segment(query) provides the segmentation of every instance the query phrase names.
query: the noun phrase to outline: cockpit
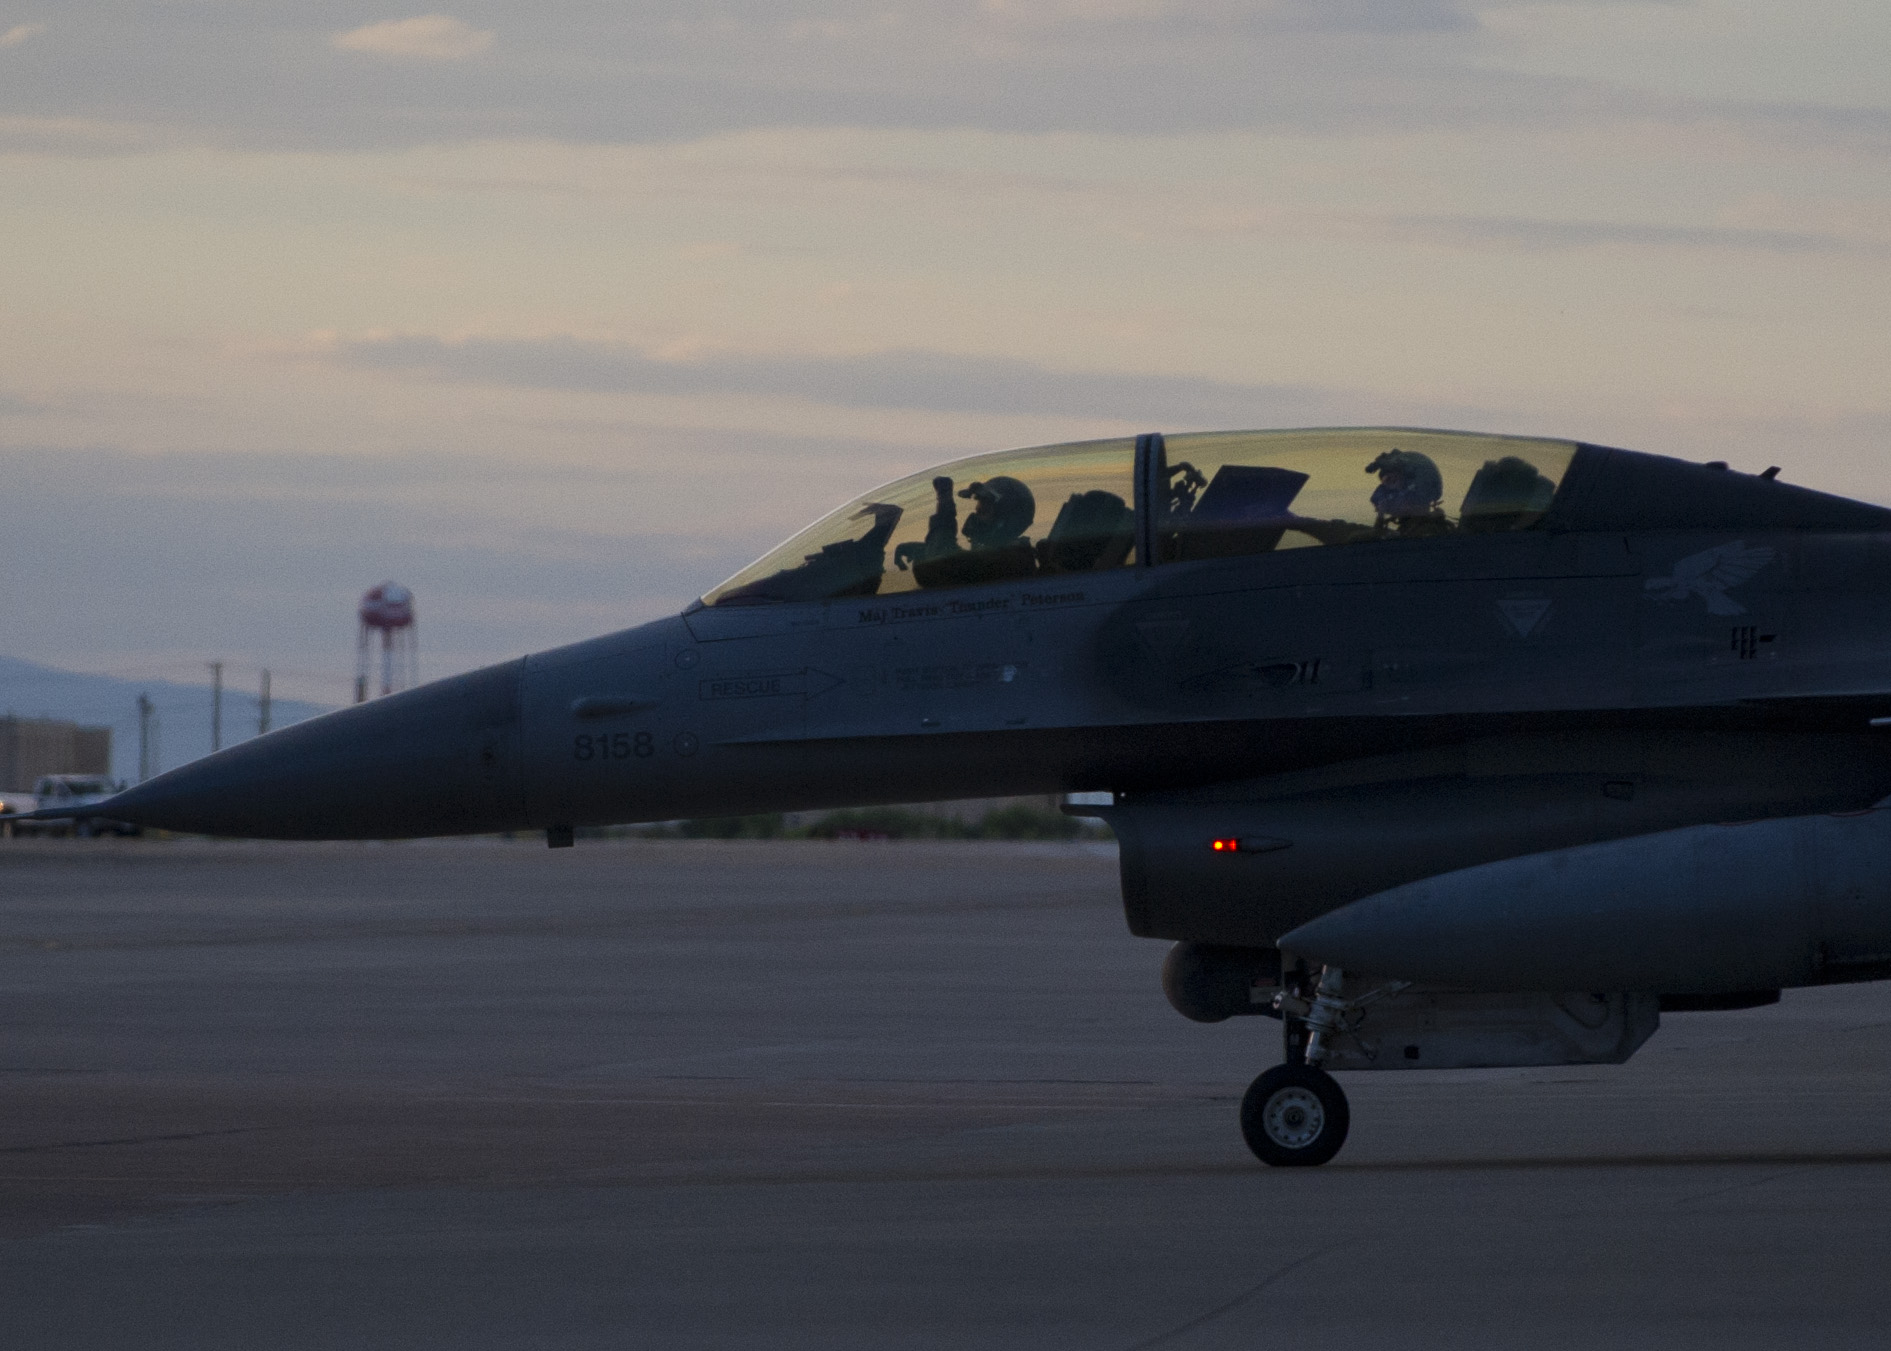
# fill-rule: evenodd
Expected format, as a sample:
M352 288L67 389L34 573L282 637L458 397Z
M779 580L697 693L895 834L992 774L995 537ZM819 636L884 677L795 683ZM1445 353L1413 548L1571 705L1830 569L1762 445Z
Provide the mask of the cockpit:
M1323 429L1304 431L1207 433L1167 437L1156 453L1155 562L1172 562L1270 552L1284 549L1406 540L1525 529L1542 520L1578 447L1575 442L1400 429Z
M1318 429L1206 433L1093 441L976 456L895 481L825 517L708 594L706 606L744 606L894 594L1195 560L1265 553L1294 548L1368 544L1527 529L1544 517L1579 446L1574 442L1407 429Z

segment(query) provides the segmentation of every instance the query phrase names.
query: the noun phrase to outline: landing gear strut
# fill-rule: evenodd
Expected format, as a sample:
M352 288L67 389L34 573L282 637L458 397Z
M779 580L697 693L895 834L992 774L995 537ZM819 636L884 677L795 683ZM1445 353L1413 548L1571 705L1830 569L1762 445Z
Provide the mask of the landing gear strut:
M1340 1020L1349 1005L1341 998L1343 974L1338 968L1325 967L1311 1001L1282 995L1277 1000L1285 1025L1288 1062L1266 1071L1251 1084L1242 1101L1241 1126L1245 1141L1256 1156L1269 1166L1317 1166L1334 1158L1346 1139L1351 1118L1346 1097L1333 1077L1320 1068L1330 1036L1341 1028Z

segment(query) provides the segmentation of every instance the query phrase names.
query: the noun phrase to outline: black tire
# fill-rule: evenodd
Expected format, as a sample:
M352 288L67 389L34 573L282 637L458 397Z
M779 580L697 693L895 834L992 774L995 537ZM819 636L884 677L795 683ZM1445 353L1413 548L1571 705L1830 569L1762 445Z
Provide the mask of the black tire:
M1336 1081L1324 1071L1303 1065L1282 1064L1260 1075L1250 1086L1243 1098L1240 1117L1243 1136L1250 1149L1262 1162L1275 1167L1312 1167L1333 1159L1346 1140L1350 1122L1348 1102Z

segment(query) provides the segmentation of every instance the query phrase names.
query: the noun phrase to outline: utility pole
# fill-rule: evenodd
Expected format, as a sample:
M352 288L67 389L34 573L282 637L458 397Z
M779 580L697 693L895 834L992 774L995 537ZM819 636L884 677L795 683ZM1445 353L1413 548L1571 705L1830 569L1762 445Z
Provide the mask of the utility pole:
M222 682L223 662L213 661L208 663L212 678L211 747L213 753L221 748L222 712Z
M156 771L155 716L154 706L147 693L141 692L137 699L139 746L138 781L142 783L152 777Z
M259 702L258 735L266 734L270 730L271 708L271 677L268 668L261 670Z

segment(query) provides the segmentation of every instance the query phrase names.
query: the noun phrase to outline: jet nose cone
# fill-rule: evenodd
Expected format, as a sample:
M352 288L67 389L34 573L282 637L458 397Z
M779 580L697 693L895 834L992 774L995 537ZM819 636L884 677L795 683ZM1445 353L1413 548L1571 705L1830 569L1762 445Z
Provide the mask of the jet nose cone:
M284 728L160 775L109 800L111 819L184 832L277 839L404 838L521 828L526 825L520 747L519 697L523 660L450 678Z

